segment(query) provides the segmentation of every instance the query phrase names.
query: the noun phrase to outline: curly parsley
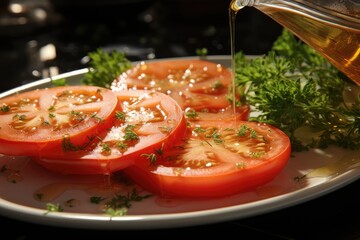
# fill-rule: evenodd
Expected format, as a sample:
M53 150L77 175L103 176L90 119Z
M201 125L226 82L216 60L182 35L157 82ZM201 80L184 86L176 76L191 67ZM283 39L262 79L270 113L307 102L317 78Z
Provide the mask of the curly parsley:
M236 56L235 66L237 90L243 98L239 100L243 103L249 103L252 107L252 112L259 113L251 117L250 120L264 122L274 125L281 129L290 137L294 151L300 151L315 147L324 148L334 145L350 149L360 149L360 92L355 85L325 59L308 46L297 39L285 29L282 34L275 42L269 53L261 57L248 59L240 51ZM306 142L300 136L304 129L314 134L310 141ZM344 97L349 92L357 92L350 101Z
M125 54L121 52L113 51L109 53L105 52L101 49L97 49L97 51L91 52L88 55L90 59L89 66L89 72L84 75L82 82L86 85L98 86L101 87L110 88L113 81L118 76L123 72L127 70L132 67L131 62L126 58Z

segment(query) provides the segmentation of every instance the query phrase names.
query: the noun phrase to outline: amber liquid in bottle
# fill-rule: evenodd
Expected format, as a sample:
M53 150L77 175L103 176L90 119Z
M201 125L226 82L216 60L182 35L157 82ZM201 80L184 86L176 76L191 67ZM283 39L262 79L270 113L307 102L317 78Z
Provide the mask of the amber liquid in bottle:
M254 7L272 18L290 31L322 55L338 69L350 78L354 82L358 85L360 85L360 19L359 22L359 28L355 27L348 27L311 17L308 15L302 14L301 11L293 11L270 4L266 5L259 4ZM234 0L229 7L235 12L235 13L244 7L237 7Z
M344 73L358 85L360 85L360 29L352 29L330 24L285 11L280 11L270 9L266 9L266 7L259 7L259 10L267 13L271 17L298 36L302 40L321 54L338 69Z

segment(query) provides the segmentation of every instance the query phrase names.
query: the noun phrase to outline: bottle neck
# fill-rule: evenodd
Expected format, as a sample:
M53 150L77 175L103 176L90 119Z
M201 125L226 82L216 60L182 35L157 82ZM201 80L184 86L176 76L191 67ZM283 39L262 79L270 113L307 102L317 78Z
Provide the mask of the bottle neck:
M281 11L293 12L299 15L302 15L325 23L354 31L360 31L360 2L356 3L352 0L337 1L329 0L259 0L232 0L231 7L235 12L246 6L254 7L265 13L266 13L266 9L271 9Z

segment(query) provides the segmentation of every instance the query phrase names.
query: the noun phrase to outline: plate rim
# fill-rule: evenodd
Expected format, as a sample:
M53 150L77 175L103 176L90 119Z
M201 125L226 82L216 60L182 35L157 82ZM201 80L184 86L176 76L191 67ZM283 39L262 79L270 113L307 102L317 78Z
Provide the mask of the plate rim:
M60 212L53 212L47 213L46 209L42 209L26 206L8 201L0 197L0 213L2 216L22 221L52 226L83 229L112 230L110 229L135 230L164 229L169 228L187 227L208 224L218 223L233 220L238 220L272 212L290 207L318 198L343 187L359 179L360 175L360 169L356 168L348 171L323 183L307 188L303 188L283 194L251 202L243 203L236 205L203 210L175 213L149 214L129 215L113 217L103 214Z

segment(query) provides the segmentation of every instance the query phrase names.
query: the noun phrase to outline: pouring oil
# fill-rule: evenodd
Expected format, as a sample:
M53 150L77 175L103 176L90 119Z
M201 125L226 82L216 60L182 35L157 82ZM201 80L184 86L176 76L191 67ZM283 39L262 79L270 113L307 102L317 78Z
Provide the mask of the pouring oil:
M234 8L232 5L233 5L235 1L232 1L230 8L229 9L229 16L230 36L231 56L231 61L232 81L232 104L234 115L235 116L236 114L236 84L235 73L236 75L235 66L235 58L236 52L235 48L236 36L236 29L235 25L236 21L236 16L237 12L239 9ZM236 125L236 116L234 121L235 127Z

